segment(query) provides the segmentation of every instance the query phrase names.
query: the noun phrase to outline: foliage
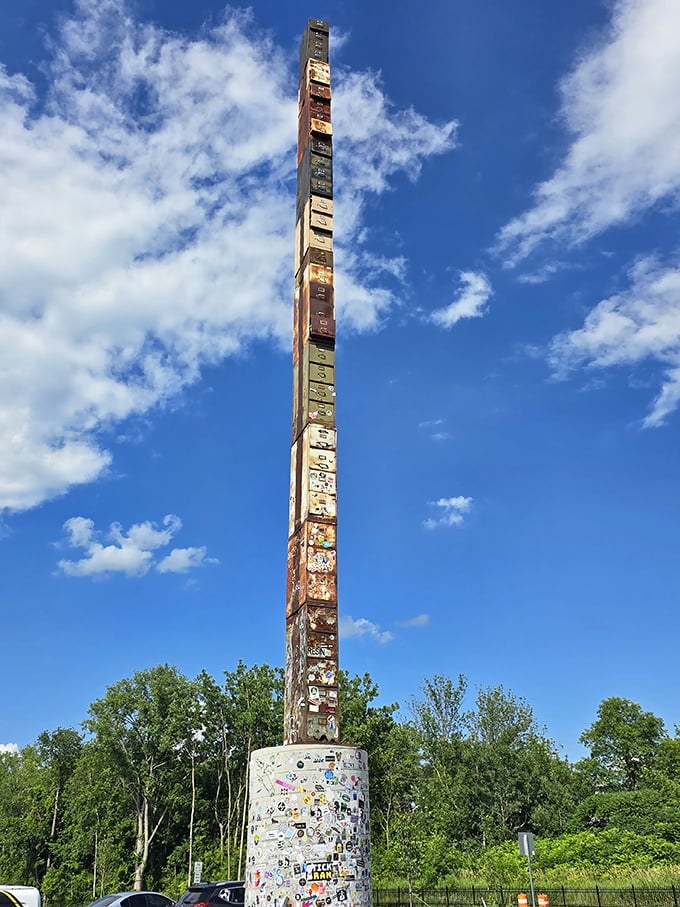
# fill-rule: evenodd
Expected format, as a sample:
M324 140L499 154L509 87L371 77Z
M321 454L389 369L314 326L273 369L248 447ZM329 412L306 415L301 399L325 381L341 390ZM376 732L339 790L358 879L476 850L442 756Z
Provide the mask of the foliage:
M351 677L340 671L339 709L344 740L369 752L373 880L375 885L429 886L470 884L515 887L526 885L526 860L518 854L517 831L536 833L535 877L538 885L645 884L677 882L680 859L680 738L666 735L661 720L627 699L607 698L581 739L590 747L590 757L570 765L535 721L529 704L501 686L481 688L468 706L466 678L437 675L424 681L406 719L398 717L398 704L378 704L379 690L369 674ZM186 887L194 860L203 860L205 878L239 878L244 874L249 760L254 749L281 744L283 724L283 673L280 668L239 663L220 683L204 671L191 680L169 665L160 665L113 684L90 708L82 733L67 727L44 733L18 753L0 753L0 877L7 883L39 884L47 903L58 906L84 904L107 892L143 886L178 896Z

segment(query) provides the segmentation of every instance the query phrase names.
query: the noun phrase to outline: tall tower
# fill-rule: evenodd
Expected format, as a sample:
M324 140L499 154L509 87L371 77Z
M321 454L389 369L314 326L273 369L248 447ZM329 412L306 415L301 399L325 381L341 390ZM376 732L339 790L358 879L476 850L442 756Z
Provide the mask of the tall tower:
M328 22L311 18L304 33L300 49L295 256L294 330L293 341L293 408L286 613L286 666L284 742L290 743L338 741L338 653L336 547L336 453L334 352L335 334L333 264L333 200L330 68L328 62Z
M334 355L335 329L333 290L333 204L330 72L328 62L328 22L310 19L303 35L300 57L294 304L294 385L286 619L285 745L253 751L249 768L248 842L246 868L246 907L318 907L337 904L343 907L372 907L369 836L368 763L366 751L338 743L338 685L336 537L336 452Z

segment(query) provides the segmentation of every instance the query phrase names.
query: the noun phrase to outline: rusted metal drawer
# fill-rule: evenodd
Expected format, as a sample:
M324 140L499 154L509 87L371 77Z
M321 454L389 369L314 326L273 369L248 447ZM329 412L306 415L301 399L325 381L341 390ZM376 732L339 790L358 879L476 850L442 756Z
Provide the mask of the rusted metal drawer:
M333 319L334 315L333 306L332 302L328 301L312 299L310 302L310 317L316 316L322 318Z
M310 425L307 430L309 433L310 446L316 448L330 450L335 450L336 446L336 434L335 430L315 425Z
M327 157L332 157L332 140L330 139L318 137L312 137L309 146L314 153L323 155Z
M326 605L310 605L308 607L308 626L310 630L337 633L338 625L337 609Z
M337 508L336 497L327 493L317 492L309 493L308 506L309 516L328 518L334 518L337 513Z
M338 648L335 634L310 633L307 637L307 649L306 653L308 658L314 658L337 659Z
M331 87L326 85L321 85L315 82L311 81L307 84L307 89L310 96L331 101L332 96Z
M328 63L321 62L310 60L307 65L306 72L310 80L318 82L325 85L330 85L330 67Z
M311 447L309 449L309 465L311 469L319 471L335 472L336 468L336 456L334 451L321 450Z
M318 300L332 303L334 294L332 286L314 281L307 281L303 271L302 292L303 300Z
M307 546L313 548L336 549L336 528L334 524L330 523L322 523L310 520L305 525L307 536Z
M311 282L333 286L333 272L332 268L322 265L314 264L310 264L304 273L303 279L307 279ZM325 215L317 215L315 216L326 217Z
M317 133L325 135L332 135L332 124L318 117L312 116L310 119L310 127L311 133Z
M330 601L337 601L337 580L335 576L330 574L324 574L306 573L306 578L305 600Z
M336 477L335 473L318 471L311 470L309 474L309 479L310 495L313 493L322 493L332 495L336 495Z
M309 18L306 26L308 30L312 30L324 32L325 34L329 34L329 24L327 20L323 20L315 18Z
M333 253L330 251L319 249L308 249L305 253L302 264L302 271L310 264L320 264L332 268L333 266Z

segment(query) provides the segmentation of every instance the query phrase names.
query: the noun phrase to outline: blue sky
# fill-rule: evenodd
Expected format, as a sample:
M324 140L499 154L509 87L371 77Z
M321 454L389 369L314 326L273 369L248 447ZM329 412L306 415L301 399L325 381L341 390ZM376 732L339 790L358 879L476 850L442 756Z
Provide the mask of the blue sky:
M145 667L168 661L192 677L204 667L218 678L238 662L283 664L291 396L291 341L298 41L309 15L330 20L335 168L341 665L351 673L371 672L385 702L407 703L432 674L467 675L470 690L500 683L532 704L537 719L572 759L584 752L576 741L605 696L627 696L663 718L670 733L680 720L677 701L680 384L680 9L675 0L430 2L255 2L249 10L208 1L29 0L0 11L0 197L0 591L3 619L3 683L0 688L0 745L26 745L43 730L78 724L108 685Z

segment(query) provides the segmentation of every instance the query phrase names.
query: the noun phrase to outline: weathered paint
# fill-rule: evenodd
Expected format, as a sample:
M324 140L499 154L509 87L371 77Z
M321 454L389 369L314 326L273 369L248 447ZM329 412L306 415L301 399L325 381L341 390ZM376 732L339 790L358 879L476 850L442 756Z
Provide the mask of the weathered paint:
M311 19L302 41L299 98L295 246L293 426L286 605L285 739L288 745L339 740L337 707L338 647L336 516L337 510L334 341L335 329L333 258L333 186L330 68L327 62L328 26Z

